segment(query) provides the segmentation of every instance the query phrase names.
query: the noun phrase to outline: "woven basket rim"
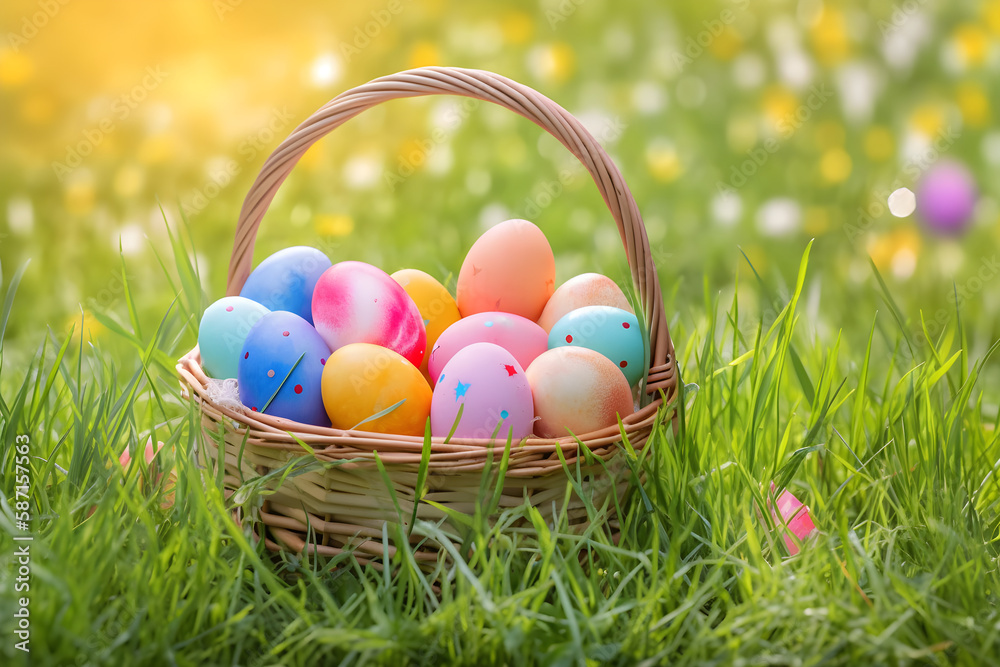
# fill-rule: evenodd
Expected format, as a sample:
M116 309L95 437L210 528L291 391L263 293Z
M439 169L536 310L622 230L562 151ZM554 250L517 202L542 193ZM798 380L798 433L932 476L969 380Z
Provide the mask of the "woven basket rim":
M220 405L212 400L209 391L212 380L202 369L197 346L179 360L176 366L187 398L200 404L202 412L209 411L220 421L228 420L236 432L247 437L248 443L269 449L301 452L300 440L308 443L318 458L327 460L362 459L374 460L377 455L382 461L420 465L425 437L331 428L305 424L243 408L239 411ZM556 438L529 437L511 442L511 451L521 455L550 455L558 449L567 457L575 457L580 444L591 450L612 447L622 440L622 431L627 437L651 428L669 403L661 396L621 420L621 430L617 424L594 432ZM431 437L430 464L460 461L480 463L490 457L496 458L506 447L506 439L499 437L495 440Z

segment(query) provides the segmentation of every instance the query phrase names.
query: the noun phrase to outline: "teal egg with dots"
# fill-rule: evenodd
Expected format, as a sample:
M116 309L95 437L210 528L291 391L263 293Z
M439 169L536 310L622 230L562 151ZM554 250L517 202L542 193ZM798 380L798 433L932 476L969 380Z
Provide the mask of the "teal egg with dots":
M238 377L238 361L244 342L252 327L265 315L271 311L259 303L240 296L229 296L216 301L205 310L199 325L198 341L202 368L210 377L221 379Z
M617 365L631 386L638 383L644 373L644 347L642 333L636 316L624 310L608 306L588 306L570 311L552 327L548 339L548 349L566 346L589 348L605 356Z
M273 311L260 319L246 337L238 363L238 385L240 400L249 410L308 424L328 427L330 423L322 398L321 378L330 350L316 329L300 316L286 311Z

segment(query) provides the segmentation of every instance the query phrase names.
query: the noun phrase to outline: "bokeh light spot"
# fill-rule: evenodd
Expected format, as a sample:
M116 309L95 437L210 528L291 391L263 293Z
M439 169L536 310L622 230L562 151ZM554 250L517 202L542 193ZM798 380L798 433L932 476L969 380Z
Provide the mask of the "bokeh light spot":
M905 186L896 190L889 195L887 202L890 213L897 218L904 218L910 216L914 211L916 207L916 199L914 193Z

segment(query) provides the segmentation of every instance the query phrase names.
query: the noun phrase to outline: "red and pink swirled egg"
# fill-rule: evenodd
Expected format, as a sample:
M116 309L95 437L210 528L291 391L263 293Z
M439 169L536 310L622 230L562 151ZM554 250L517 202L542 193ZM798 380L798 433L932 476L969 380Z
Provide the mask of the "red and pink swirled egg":
M426 344L426 332L417 306L401 286L386 273L377 267L359 261L344 261L333 265L322 274L316 284L312 300L313 325L333 351L352 343L368 343L382 346L397 352L418 368L423 360Z

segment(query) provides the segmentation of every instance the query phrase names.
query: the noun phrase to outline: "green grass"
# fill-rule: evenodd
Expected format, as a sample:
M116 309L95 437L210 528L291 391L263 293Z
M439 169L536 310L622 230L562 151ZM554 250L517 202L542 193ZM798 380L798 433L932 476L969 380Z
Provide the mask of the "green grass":
M15 437L31 437L31 655L33 664L311 665L316 664L998 664L1000 652L997 553L1000 523L998 396L979 381L989 356L972 360L960 318L937 339L917 338L879 277L872 276L871 330L819 335L800 306L809 249L788 301L776 302L766 277L753 285L779 315L767 322L706 289L702 302L684 303L672 295L672 329L685 379L679 428L657 430L639 456L623 448L631 473L646 472L645 484L634 481L623 511L620 543L598 527L581 536L542 522L529 507L504 511L492 526L474 516L463 545L446 541L454 562L427 576L414 568L405 548L381 571L340 560L318 562L268 554L235 522L216 478L195 464L198 416L180 396L172 362L189 347L204 298L180 236L173 236L175 263L161 262L178 297L161 322L140 322L128 293L128 317L100 316L130 350L112 360L100 344L49 335L25 369L2 365L0 415L4 492L0 549L0 661L25 660L14 648L14 528ZM790 558L767 510L770 482L789 489L811 507L820 533ZM176 467L175 504L161 508L165 487L139 458L127 471L114 463L126 446L140 449L149 436L167 443L156 468ZM16 280L7 285L1 324L11 312ZM521 516L533 522L534 530L506 528Z

